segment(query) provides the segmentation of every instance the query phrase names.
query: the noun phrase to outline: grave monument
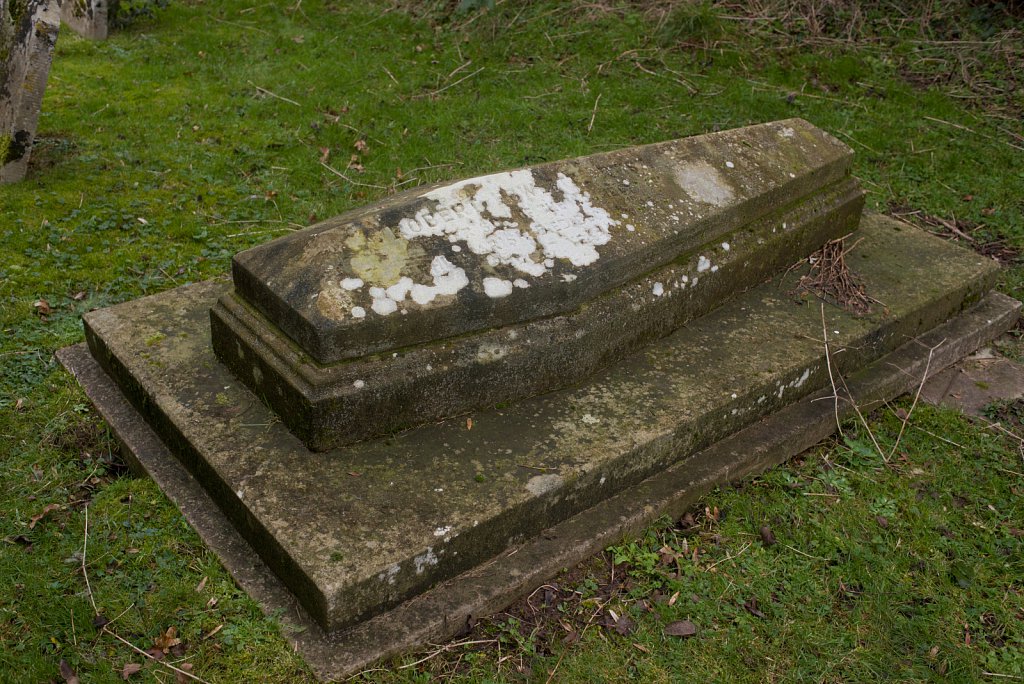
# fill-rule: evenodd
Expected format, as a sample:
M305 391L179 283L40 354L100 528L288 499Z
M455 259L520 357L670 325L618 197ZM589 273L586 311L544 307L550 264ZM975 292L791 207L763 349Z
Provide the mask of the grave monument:
M306 629L290 636L322 676L342 676L386 655L460 632L474 616L499 609L554 574L658 516L678 512L711 486L765 469L827 436L856 401L865 410L906 390L1015 323L1019 303L990 291L997 269L994 262L881 216L863 214L863 192L850 173L851 149L805 121L792 119L411 190L235 255L231 278L194 284L85 315L86 343L60 353L124 443L136 466L155 477L252 595ZM856 246L847 260L871 310L851 311L796 290L811 254L843 237Z
M4 0L0 13L0 183L15 182L24 178L33 144L60 22L60 0Z
M74 31L85 38L93 40L103 40L107 38L108 32L108 22L109 0L63 0L61 20Z

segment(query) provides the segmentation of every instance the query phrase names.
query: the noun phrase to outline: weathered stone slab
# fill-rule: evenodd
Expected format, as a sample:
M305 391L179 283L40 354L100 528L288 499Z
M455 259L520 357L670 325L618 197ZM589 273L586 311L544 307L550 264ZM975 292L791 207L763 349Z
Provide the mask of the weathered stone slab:
M533 395L574 383L780 271L828 240L852 232L860 216L864 194L849 174L850 149L808 123L794 119L488 176L407 194L241 253L234 260L235 289L213 308L213 344L218 357L255 391L309 447L320 450Z
M994 402L1017 399L1024 397L1024 366L996 353L991 349L984 349L936 375L922 387L921 399L932 404L950 406L976 416L984 416L986 408Z
M74 31L85 38L93 40L103 40L107 38L108 32L108 0L63 0L62 21Z
M629 487L789 403L828 384L819 306L797 303L789 293L798 274L791 273L781 280L756 287L576 387L441 423L323 453L312 453L218 362L210 349L207 309L230 286L210 281L87 314L87 339L95 356L267 563L289 587L316 622L329 630L351 625L380 612ZM864 238L848 261L883 307L862 318L825 306L835 370L851 371L943 321L989 288L996 271L995 263L890 220L868 216L858 238Z
M36 132L40 111L60 22L60 0L15 0L11 3L3 2L5 16L0 16L0 183L19 181L24 178Z
M659 516L677 517L714 486L750 477L803 451L836 431L836 412L841 420L854 416L853 404L864 413L918 386L928 368L933 374L1013 326L1020 312L1020 301L992 292L982 302L846 378L849 395L843 394L835 411L830 388L807 397L591 508L550 528L492 560L478 566L381 615L345 630L325 633L295 602L291 594L226 518L196 479L190 475L135 411L81 343L58 351L58 358L79 381L122 445L122 450L137 474L150 476L172 500L245 591L285 623L284 633L323 681L337 681L372 666L374 662L461 634L473 619L499 611L566 568L643 529Z
M761 217L848 177L852 153L847 146L804 121L793 119L474 178L450 185L414 190L237 254L232 265L236 292L288 335L319 363L331 363L570 311L598 295Z

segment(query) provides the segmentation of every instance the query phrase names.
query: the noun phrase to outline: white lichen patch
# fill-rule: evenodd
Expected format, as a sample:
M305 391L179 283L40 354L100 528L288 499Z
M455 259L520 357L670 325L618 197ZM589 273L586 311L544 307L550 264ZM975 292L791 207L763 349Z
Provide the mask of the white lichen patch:
M605 210L592 204L589 193L583 192L571 178L559 172L555 185L562 196L558 201L548 189L538 186L532 172L528 169L479 177L427 192L421 197L436 202L436 206L423 208L412 218L401 219L398 227L402 236L409 240L427 236L444 236L452 242L464 243L472 253L485 257L491 266L507 265L529 276L539 277L550 269L546 260L566 259L574 266L588 266L600 258L596 248L611 240L610 228L618 223ZM523 225L514 217L513 209L525 216L528 225Z
M463 269L453 264L445 257L440 255L433 258L430 270L433 281L431 285L420 284L405 276L399 278L398 281L386 288L374 287L368 289L373 301L371 307L378 314L385 316L395 312L407 297L417 304L424 306L431 303L438 297L455 294L470 282Z
M378 575L378 579L383 582L386 582L390 585L394 585L397 577L400 571L400 565L396 563L390 566L383 572Z
M365 387L365 381L361 380L362 379L358 379L353 382L353 387L356 389L361 389Z
M730 251L731 247L729 243L724 241L721 245L722 249L727 252Z
M442 526L435 529L433 533L435 537L443 537L449 534L453 529L453 527L449 525L450 526Z
M349 291L359 289L364 285L364 281L360 278L345 278L340 281L341 288Z
M735 193L732 187L725 179L720 172L705 161L695 161L683 164L676 170L675 179L680 188L696 201L719 207L725 206L735 198Z
M654 296L661 297L664 293L664 287L663 283L659 282L655 282L652 288L652 292Z
M700 255L698 260L697 269L698 273L703 272L710 270L712 268L712 264L710 260L704 255Z
M439 561L438 557L433 551L432 547L428 547L424 553L414 557L413 561L417 575L422 574L426 568L438 565Z
M477 356L477 360L482 363L491 363L499 360L505 357L508 353L508 348L494 342L485 342L478 347Z
M563 481L561 476L556 474L542 474L530 478L526 485L526 489L534 496L540 496L546 493L554 490L561 486Z
M582 416L581 420L584 424L589 425L595 425L600 423L600 419L595 417L588 413Z
M781 399L784 393L788 389L795 389L799 388L806 383L809 378L813 368L806 368L800 377L788 383L780 383L777 392L777 397Z
M484 291L487 296L493 298L502 298L512 294L514 283L510 281L493 277L485 277L483 280Z

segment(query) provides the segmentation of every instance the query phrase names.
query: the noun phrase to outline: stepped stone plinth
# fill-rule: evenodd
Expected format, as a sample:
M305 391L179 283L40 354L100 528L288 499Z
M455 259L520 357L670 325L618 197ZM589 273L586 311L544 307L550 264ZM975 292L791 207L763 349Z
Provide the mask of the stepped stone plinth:
M87 344L61 353L142 468L171 495L244 586L272 609L284 608L304 630L292 636L323 677L339 677L366 666L374 658L455 634L482 611L499 609L530 587L661 513L671 513L709 487L765 468L820 440L857 401L865 410L904 391L1015 323L1020 303L988 292L998 272L995 262L885 217L861 214L864 196L850 173L851 150L805 121L789 120L417 189L236 255L231 279L197 283L85 315ZM797 288L822 244L849 235L849 277L874 304L868 312L848 310Z

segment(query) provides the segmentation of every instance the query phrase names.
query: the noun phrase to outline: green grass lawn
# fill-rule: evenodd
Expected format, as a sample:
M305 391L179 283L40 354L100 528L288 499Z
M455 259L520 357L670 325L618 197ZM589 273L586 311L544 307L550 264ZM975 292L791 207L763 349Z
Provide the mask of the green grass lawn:
M1006 263L1000 289L1024 297L1024 270L1015 260L1024 243L1024 21L994 4L941 2L862 8L856 3L598 2L505 0L490 11L453 14L454 2L341 0L175 1L95 44L61 31L28 180L0 193L0 681L116 681L145 658L127 644L157 655L128 681L175 681L174 666L210 682L309 681L313 676L281 635L281 628L238 589L175 508L151 482L130 477L82 392L53 359L54 350L82 340L82 312L226 273L232 253L414 185L793 116L803 117L852 145L871 208L901 215L926 229L964 241ZM484 620L466 639L388 663L363 676L371 681L547 681L741 681L1024 681L1024 464L1018 439L949 411L917 406L893 462L876 458L857 429L740 488L716 491L685 521L669 521L565 574L504 614ZM908 401L872 415L870 427L882 444L894 443ZM685 620L696 629L692 637L666 635L665 626Z

